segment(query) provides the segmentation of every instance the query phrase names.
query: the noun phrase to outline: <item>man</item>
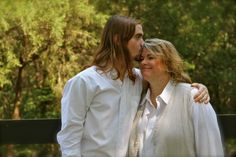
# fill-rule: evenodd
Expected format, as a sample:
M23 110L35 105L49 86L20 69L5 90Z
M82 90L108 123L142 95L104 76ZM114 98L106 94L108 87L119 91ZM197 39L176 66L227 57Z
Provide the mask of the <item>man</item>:
M133 19L127 17L114 15L108 20L104 28L100 44L91 66L70 79L65 86L62 101L62 124L61 131L58 133L57 138L60 145L63 157L78 157L82 156L87 157L124 157L127 151L129 138L133 120L138 107L142 90L142 78L139 70L133 68L133 64L132 62L140 52L143 42L143 32L141 24L140 24ZM200 85L202 89L197 99L203 99L208 102L208 96L207 89L202 85Z

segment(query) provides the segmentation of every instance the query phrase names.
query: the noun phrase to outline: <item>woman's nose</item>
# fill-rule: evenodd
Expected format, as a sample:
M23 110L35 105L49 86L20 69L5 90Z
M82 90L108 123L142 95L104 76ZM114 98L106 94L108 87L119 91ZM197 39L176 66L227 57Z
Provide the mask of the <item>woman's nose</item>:
M146 59L144 58L143 57L140 63L143 65L147 64L146 63Z

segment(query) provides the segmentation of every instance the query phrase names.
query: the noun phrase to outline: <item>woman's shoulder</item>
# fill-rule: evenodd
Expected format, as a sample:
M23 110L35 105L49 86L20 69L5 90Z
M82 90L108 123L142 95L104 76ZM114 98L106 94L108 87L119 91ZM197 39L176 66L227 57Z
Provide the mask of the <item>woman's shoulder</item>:
M188 83L177 83L177 85L176 86L178 91L184 94L190 95L191 96L195 95L198 91L198 89L194 87L190 86L192 85Z
M182 83L177 83L176 86L177 89L180 90L184 92L188 92L192 90L191 84L187 83L184 83L180 82Z

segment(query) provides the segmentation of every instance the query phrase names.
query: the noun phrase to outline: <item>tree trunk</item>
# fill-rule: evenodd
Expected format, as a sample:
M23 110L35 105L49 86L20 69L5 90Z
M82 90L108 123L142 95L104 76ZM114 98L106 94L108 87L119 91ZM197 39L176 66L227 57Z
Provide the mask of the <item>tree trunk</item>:
M20 120L20 108L22 97L22 73L24 66L21 66L18 70L18 75L15 87L15 94L14 107L12 117L12 119L16 120ZM13 154L14 146L13 144L8 144L10 145L7 145L6 153L6 157L14 157L14 152Z
M6 152L6 157L14 157L13 152L13 145L11 144L9 145L7 145Z
M19 68L18 73L18 75L15 87L15 95L14 108L12 116L12 119L20 119L20 108L22 97L22 72L24 67L23 65Z

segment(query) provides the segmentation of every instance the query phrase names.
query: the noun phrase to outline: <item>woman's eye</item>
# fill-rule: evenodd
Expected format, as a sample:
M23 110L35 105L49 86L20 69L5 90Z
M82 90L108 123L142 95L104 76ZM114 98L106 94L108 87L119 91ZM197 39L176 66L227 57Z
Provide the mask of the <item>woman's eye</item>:
M144 57L140 56L139 60L141 61L144 60Z
M153 56L149 56L148 59L151 60L156 58Z
M144 59L141 55L139 55L135 57L135 61L140 62Z

